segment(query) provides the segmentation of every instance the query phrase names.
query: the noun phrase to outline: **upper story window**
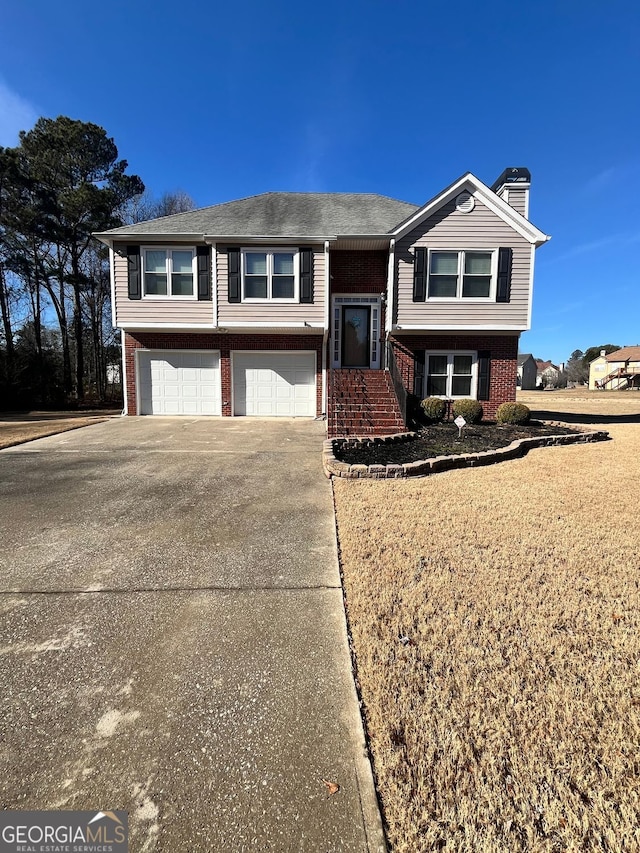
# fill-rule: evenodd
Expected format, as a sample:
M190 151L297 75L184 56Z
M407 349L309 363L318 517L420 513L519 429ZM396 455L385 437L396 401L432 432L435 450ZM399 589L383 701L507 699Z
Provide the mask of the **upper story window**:
M459 251L448 251L432 250L429 254L429 263L427 297L431 299L494 299L496 274L495 252L471 250Z
M243 300L298 301L298 251L285 249L269 250L244 249L242 253L242 286Z
M194 298L195 294L194 279L194 267L195 253L193 249L175 248L147 248L142 250L143 294L148 297Z

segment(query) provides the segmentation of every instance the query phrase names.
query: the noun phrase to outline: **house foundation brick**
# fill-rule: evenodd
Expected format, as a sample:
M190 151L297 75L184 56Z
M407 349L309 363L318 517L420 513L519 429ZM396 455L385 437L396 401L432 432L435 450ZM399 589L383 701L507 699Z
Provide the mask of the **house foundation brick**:
M316 351L316 416L322 415L322 349L323 339L321 335L267 334L256 333L251 335L210 333L150 332L133 332L125 334L125 345L124 360L127 388L127 411L129 415L138 415L135 361L136 349L180 350L190 349L199 350L220 350L220 361L222 396L222 416L232 416L232 396L231 351Z
M445 350L451 352L468 350L475 351L488 351L490 355L490 376L489 399L481 401L485 419L495 419L498 406L505 402L514 402L516 393L518 341L518 335L486 335L453 333L442 335L423 334L407 336L394 335L391 340L404 386L412 393L414 386L414 357L416 353L428 350Z

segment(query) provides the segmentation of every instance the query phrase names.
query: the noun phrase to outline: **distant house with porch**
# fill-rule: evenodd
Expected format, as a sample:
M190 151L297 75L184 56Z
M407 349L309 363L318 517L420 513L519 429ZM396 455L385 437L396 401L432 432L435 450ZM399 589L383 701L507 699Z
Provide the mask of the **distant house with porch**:
M606 350L601 350L600 355L590 363L589 390L617 390L640 389L640 345L626 346L607 355Z

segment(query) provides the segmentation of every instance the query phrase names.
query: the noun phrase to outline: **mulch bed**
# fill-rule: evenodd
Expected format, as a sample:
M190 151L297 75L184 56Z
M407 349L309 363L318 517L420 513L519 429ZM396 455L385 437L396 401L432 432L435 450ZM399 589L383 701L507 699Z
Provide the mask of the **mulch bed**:
M484 423L463 427L461 439L457 427L452 423L440 423L422 427L416 439L400 443L337 447L334 454L339 460L349 464L380 465L409 463L439 456L457 455L485 451L507 446L516 440L540 436L576 434L578 430L533 421L524 426L500 425L493 423Z

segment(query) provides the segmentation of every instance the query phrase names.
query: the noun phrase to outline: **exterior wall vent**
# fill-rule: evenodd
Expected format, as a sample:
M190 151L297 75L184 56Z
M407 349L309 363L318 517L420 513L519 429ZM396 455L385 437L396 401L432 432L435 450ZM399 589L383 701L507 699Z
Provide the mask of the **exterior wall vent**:
M458 211L462 213L469 213L475 208L475 201L472 195L468 192L464 191L457 196L455 204Z

